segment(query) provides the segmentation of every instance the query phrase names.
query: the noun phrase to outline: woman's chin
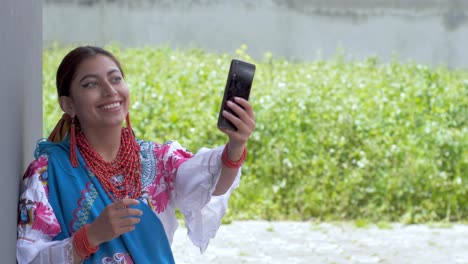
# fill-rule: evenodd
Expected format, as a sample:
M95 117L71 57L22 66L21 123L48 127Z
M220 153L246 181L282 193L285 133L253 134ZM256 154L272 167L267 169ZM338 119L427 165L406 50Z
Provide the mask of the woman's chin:
M125 118L112 118L114 119L109 119L103 120L103 121L98 123L98 126L109 128L120 128L125 125L124 122L125 122Z

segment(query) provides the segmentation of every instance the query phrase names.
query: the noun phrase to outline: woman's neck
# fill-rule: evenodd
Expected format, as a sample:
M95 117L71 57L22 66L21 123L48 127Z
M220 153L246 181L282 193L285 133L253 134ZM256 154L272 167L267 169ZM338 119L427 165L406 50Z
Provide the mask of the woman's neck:
M121 144L121 140L122 126L117 126L119 127L94 129L89 128L87 129L83 129L83 132L89 144L105 161L109 162L114 160L117 156Z

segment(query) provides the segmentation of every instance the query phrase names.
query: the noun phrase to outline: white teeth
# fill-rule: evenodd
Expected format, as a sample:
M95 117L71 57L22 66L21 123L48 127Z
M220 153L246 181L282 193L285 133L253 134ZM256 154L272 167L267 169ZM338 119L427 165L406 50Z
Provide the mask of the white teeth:
M119 102L115 102L117 103L113 103L108 105L102 106L102 108L107 109L115 108L121 105L120 104Z

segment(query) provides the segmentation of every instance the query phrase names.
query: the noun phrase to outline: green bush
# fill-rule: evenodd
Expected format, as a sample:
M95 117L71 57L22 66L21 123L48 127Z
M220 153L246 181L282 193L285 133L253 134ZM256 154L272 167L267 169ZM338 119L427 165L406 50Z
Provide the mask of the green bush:
M158 141L176 140L193 152L204 146L214 147L226 143L226 137L215 127L230 60L234 57L253 62L258 66L250 99L256 113L257 127L249 142L249 154L243 170L243 181L231 200L229 216L235 219L285 219L302 220L314 218L328 220L367 219L371 221L397 221L411 223L434 221L466 221L468 217L468 71L433 68L413 63L381 62L375 58L358 61L348 61L339 55L330 60L299 63L277 58L267 53L262 61L255 61L247 55L245 46L237 50L235 54L210 54L197 49L178 50L162 47L122 49L116 46L108 46L123 63L127 82L131 88L132 104L131 110L132 126L140 138ZM55 74L60 60L69 49L56 46L44 50L44 134L48 135L60 116L55 87Z

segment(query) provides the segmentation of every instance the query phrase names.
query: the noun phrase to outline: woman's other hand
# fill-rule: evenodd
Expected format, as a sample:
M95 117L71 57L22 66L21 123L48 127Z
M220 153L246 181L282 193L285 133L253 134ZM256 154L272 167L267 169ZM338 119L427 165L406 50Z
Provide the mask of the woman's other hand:
M130 206L139 204L139 201L134 199L127 199L125 198L107 206L95 221L90 224L87 230L88 239L92 246L98 246L102 243L109 241L123 234L131 231L135 229L135 225L141 221L139 217L143 214L141 210L129 208Z

